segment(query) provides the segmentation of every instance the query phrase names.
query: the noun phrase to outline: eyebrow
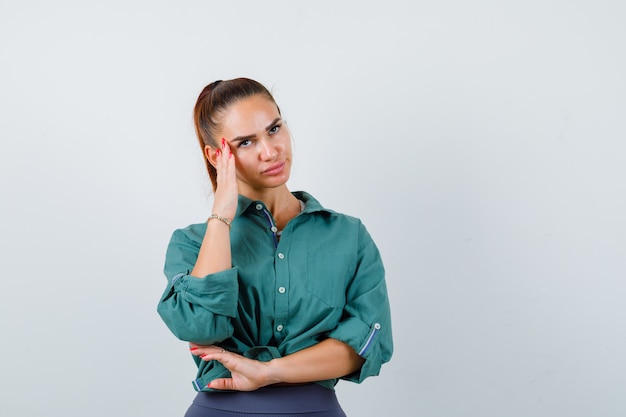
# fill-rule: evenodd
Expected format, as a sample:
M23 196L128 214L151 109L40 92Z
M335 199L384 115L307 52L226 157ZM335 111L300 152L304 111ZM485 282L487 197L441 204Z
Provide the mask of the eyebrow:
M254 139L256 136L256 134L252 134L250 135L242 136L238 136L231 140L231 143L235 142L239 142L247 140ZM277 117L267 126L265 130L268 130L275 126L282 119L281 117Z

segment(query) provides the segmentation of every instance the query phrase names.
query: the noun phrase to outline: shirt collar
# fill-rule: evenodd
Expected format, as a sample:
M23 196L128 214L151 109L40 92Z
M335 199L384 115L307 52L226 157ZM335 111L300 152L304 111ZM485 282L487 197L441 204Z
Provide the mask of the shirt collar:
M291 193L297 198L305 203L303 213L310 213L318 211L328 212L332 212L332 210L327 209L322 206L313 196L306 192L302 191L296 191ZM260 201L250 199L242 195L238 195L238 205L236 214L236 218L242 215L252 206L253 206Z

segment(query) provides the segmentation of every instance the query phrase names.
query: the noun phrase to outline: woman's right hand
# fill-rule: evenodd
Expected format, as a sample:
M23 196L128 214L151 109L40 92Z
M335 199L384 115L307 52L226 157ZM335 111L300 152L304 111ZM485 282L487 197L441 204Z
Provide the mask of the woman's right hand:
M235 216L238 203L238 188L236 174L235 158L230 149L230 147L226 140L222 137L221 142L221 148L216 151L217 186L214 195L214 200L212 212L218 215L232 220Z
M194 268L191 272L192 277L202 278L208 275L231 268L231 251L229 237L230 228L220 221L208 221L207 230L203 239ZM217 150L215 155L216 181L217 185L215 190L212 214L232 220L235 216L238 203L238 187L236 175L235 158L231 152L228 143L222 138L221 149Z

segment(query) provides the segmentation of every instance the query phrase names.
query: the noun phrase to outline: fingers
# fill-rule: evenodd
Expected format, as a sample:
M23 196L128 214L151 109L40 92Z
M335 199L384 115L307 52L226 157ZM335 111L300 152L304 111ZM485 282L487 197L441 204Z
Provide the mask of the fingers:
M226 366L230 360L227 355L230 353L221 348L216 347L210 351L202 352L198 352L201 354L197 355L204 361L216 360L220 362Z
M212 345L201 345L193 342L189 342L189 346L190 350L206 348L217 348L222 349L218 347L220 346Z
M224 354L228 352L219 346L213 345L204 346L193 343L189 343L189 349L191 354L200 358L205 361L216 359L213 355L216 354Z
M231 378L219 378L212 381L207 385L208 388L222 390L252 391L261 387L267 385L266 370L267 364L243 357L243 356L226 351L224 352L208 354L201 359L206 360L216 359L223 364L225 368L231 372Z
M221 141L221 145L215 148L214 165L217 171L219 180L220 175L223 179L226 171L225 168L227 168L229 164L228 163L231 158L232 153L228 144L223 138Z
M231 151L229 143L223 138L221 140L221 145L225 156L228 155L228 158L232 157L232 151Z
M218 183L224 183L235 182L236 177L235 160L228 142L222 137L221 144L221 149L216 149L216 161L217 179Z
M238 200L238 186L237 182L235 158L227 141L222 138L221 143L221 148L216 150L215 166L217 173L217 184L214 201L213 212L221 216L231 219L235 216Z
M234 390L236 389L232 378L219 378L210 382L207 386L209 388L219 390Z
M216 149L216 161L218 165L221 162L223 165L233 158L232 150L231 150L230 146L227 141L223 138L221 140L221 148Z

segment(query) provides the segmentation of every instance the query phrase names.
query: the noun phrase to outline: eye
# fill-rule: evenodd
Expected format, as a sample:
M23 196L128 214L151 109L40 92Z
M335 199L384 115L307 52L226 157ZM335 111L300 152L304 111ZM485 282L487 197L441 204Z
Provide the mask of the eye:
M268 132L269 132L270 135L277 133L280 130L281 124L277 124L270 128Z
M237 146L239 148L245 147L249 146L252 142L251 140L247 139L240 141Z

